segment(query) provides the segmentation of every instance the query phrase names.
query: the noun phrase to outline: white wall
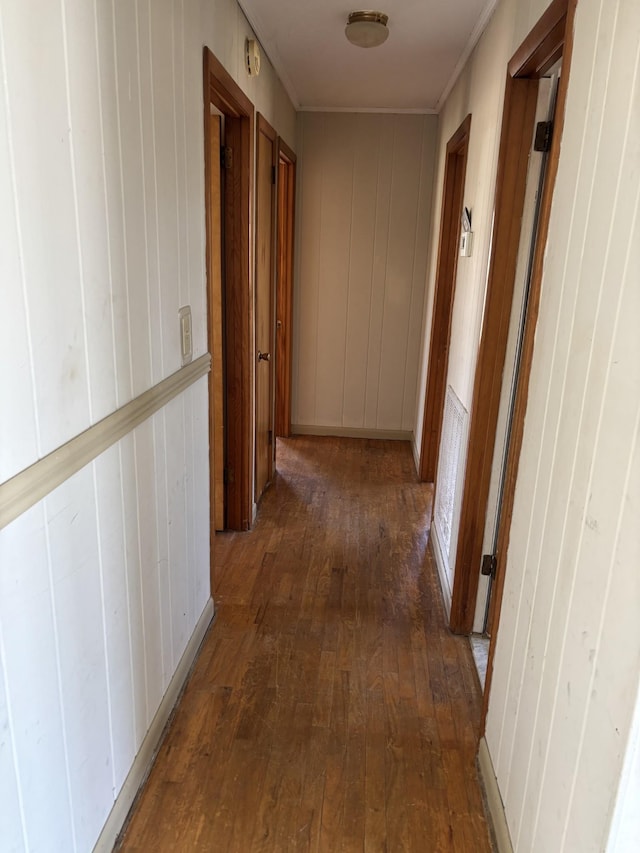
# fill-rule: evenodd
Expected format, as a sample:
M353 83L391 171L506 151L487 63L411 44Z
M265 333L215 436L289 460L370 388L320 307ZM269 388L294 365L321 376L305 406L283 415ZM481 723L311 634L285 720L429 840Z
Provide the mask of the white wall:
M454 86L440 113L436 159L437 169L433 192L432 248L427 281L428 294L423 318L422 347L414 430L415 440L414 455L418 455L422 437L424 406L442 200L447 142L470 113L471 122L463 203L471 211L473 238L472 257L458 259L451 329L447 380L466 411L471 413L474 378L484 304L490 247L500 127L507 62L511 52L515 11L513 3L503 2L498 5L485 30ZM450 471L452 483L458 483L458 492L454 501L451 523L453 534L448 559L440 546L434 549L443 588L446 608L450 606L449 580L455 563L464 471ZM463 467L466 459L466 445L458 457L459 469ZM441 478L439 488L445 490L451 485ZM479 599L486 590L486 582L481 581Z
M576 21L575 42L562 147L550 225L528 405L507 562L505 588L486 734L516 851L597 851L606 849L625 754L632 746L630 731L640 675L640 526L640 471L638 451L640 412L640 297L635 249L639 238L640 120L638 109L640 6L630 0L579 0ZM612 837L609 850L638 850L640 839L618 844ZM534 21L519 21L514 47Z
M640 118L637 108L640 8L630 0L579 0L568 106L548 247L527 417L508 558L507 575L486 736L516 851L634 851L639 848L637 813L637 724L631 723L640 677L640 578L638 430L640 415L640 338L637 333L640 294L633 247L638 241ZM438 237L445 143L469 111L472 119L465 202L473 210L474 259L460 260L448 380L465 404L470 404L483 304L504 81L508 59L545 9L546 0L503 0L443 108L439 133L432 238ZM436 253L430 263L423 364L418 390L423 394ZM423 401L419 397L415 433L421 435ZM626 756L624 786L617 793Z
M292 149L296 151L296 130L297 114L263 49L260 76L250 78L245 70L245 43L247 38L256 38L236 0L185 0L190 8L200 7L200 20L199 37L212 51L253 103L257 112L261 112L278 133ZM194 16L194 24L198 23Z
M383 431L413 431L421 324L424 300L436 124L435 116L302 113L299 120L299 224L296 288L294 297L293 424L305 426Z
M440 112L433 198L432 235L433 246L428 271L428 291L423 324L423 343L415 424L418 447L422 436L423 416L432 311L447 143L468 114L472 115L464 196L464 204L472 213L473 251L471 258L459 258L458 263L447 380L468 412L471 408L476 357L479 343L491 234L495 181L506 68L512 42L514 3L502 2L497 8Z
M208 43L283 136L293 144L296 116L267 60L258 81L248 80L241 59L248 27L234 0L211 4L196 0L21 2L0 1L0 276L3 308L0 341L0 484L180 368L177 309L192 305L194 357L206 352L204 233L202 45ZM88 851L93 846L209 596L207 382L202 379L4 529L0 541L0 848L10 850Z
M208 433L206 379L202 380L0 532L0 789L2 793L0 836L2 850L91 851L208 598L208 476L201 460Z

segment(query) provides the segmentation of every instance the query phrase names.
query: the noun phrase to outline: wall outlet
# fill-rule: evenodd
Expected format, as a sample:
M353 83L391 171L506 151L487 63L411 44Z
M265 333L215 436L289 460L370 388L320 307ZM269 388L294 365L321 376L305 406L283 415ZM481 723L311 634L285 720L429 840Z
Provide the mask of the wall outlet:
M190 306L185 306L179 309L180 330L181 350L181 362L183 366L191 362L193 353L192 340L192 323L191 310Z

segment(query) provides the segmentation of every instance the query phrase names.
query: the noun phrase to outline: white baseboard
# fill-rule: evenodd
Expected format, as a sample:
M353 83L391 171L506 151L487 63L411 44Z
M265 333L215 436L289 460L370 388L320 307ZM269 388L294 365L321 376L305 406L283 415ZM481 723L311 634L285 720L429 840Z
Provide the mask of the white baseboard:
M420 477L420 451L415 434L416 433L412 433L412 438L411 440L413 456L416 472Z
M486 739L482 737L479 744L478 755L478 763L482 784L484 788L489 815L491 821L498 853L513 853L513 848L508 827L503 803Z
M432 522L430 530L430 535L429 539L437 568L443 599L447 624L450 616L452 599L452 594L449 585L448 574L445 564L445 560L437 534L436 525Z
M205 634L214 616L213 598L210 598L205 606L158 709L123 785L118 795L92 853L111 853L123 827L136 796L152 767L166 724L181 693Z
M386 440L413 441L413 431L368 429L331 426L324 426L292 424L291 429L293 435L307 435L341 437L364 438Z

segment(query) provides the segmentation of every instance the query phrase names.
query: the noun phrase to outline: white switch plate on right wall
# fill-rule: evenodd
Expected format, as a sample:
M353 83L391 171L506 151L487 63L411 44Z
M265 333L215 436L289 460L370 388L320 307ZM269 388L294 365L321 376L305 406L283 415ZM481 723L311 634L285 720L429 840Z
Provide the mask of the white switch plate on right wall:
M181 362L183 366L191 362L193 350L192 345L192 323L191 310L190 306L185 306L179 309L180 330L181 352Z

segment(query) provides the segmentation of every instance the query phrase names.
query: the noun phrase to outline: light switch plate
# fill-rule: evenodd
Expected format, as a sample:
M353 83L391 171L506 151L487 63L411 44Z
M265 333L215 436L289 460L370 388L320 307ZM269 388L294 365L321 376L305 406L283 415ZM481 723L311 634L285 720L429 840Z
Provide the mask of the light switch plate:
M181 352L181 362L183 366L191 362L193 353L192 338L192 327L191 306L185 306L179 309L180 330Z
M461 233L460 244L460 257L470 257L472 253L473 232L469 231L464 231Z

